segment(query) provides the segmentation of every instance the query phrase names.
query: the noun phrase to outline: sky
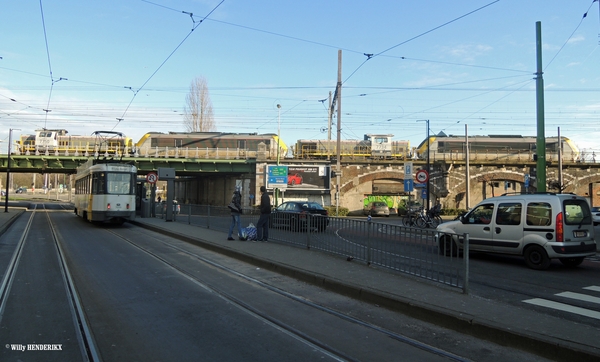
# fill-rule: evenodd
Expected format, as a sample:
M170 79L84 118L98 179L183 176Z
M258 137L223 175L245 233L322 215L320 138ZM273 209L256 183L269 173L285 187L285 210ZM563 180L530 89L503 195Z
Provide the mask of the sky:
M393 134L395 140L408 140L415 147L429 134L476 135L537 135L536 79L536 22L541 24L545 137L557 136L558 130L585 152L600 152L600 12L597 0L425 0L347 1L223 0L129 0L75 1L22 0L3 3L0 19L0 152L6 153L11 128L13 140L41 128L68 130L70 135L89 135L95 131L121 132L137 141L145 132L185 132L183 117L190 85L197 76L206 79L217 132L280 134L289 147L301 139L328 139L328 95L335 92L338 75L338 54L341 49L341 139L362 139L365 134ZM331 137L336 140L338 119L334 116Z

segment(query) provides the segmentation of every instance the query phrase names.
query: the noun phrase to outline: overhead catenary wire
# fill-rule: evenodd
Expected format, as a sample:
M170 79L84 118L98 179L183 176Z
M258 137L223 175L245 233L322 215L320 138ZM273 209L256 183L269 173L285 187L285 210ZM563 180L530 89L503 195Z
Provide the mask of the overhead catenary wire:
M597 0L592 0L592 2L585 13L582 16L578 24L570 35L560 48L544 68L544 71L551 65L556 58L562 51L566 45L571 39L575 33L579 28L583 22L592 6L593 6L593 3L599 1Z
M221 0L201 21L197 23L194 20L194 25L190 31L167 57L163 61L137 90L134 91L131 87L129 87L134 93L129 103L123 113L122 116L117 118L117 122L111 131L115 129L124 119L131 105L135 99L137 95L145 86L158 72L164 65L175 53L191 35L197 27L198 27L202 24L204 20L210 16L225 0ZM193 21L193 14L189 12L181 11L185 14L189 14ZM149 3L149 1L142 0Z

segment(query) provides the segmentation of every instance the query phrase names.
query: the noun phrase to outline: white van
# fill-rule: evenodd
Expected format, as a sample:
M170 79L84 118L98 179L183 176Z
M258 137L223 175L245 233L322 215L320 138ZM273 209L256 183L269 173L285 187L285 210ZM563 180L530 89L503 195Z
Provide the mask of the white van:
M473 251L518 255L522 255L530 268L541 270L548 268L552 259L559 259L564 265L573 267L581 264L585 257L595 255L596 249L592 216L588 202L585 198L571 194L538 193L534 194L504 195L483 200L470 211L457 220L440 224L437 228L436 238L440 253L446 255L456 255L463 247L462 234L469 234L469 249Z

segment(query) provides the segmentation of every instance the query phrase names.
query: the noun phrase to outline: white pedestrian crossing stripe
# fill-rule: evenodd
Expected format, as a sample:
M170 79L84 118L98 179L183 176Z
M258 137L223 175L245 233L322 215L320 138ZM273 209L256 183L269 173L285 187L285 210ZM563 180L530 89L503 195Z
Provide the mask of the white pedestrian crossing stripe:
M574 306L564 303L557 302L539 298L535 298L522 301L526 303L563 311L588 317L600 320L600 312L592 310ZM567 292L563 292L554 295L558 296L590 303L600 304L600 298L581 293ZM600 292L600 286L591 286L589 287L584 287L583 289L596 292Z

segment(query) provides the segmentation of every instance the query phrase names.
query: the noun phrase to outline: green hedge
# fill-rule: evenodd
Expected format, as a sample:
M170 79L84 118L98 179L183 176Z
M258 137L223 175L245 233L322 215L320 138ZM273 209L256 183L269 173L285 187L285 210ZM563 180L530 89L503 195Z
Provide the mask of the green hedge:
M324 207L328 212L329 216L348 216L349 212L349 209L345 207L340 207L338 208L339 212L339 215L336 215L336 206L324 206Z

